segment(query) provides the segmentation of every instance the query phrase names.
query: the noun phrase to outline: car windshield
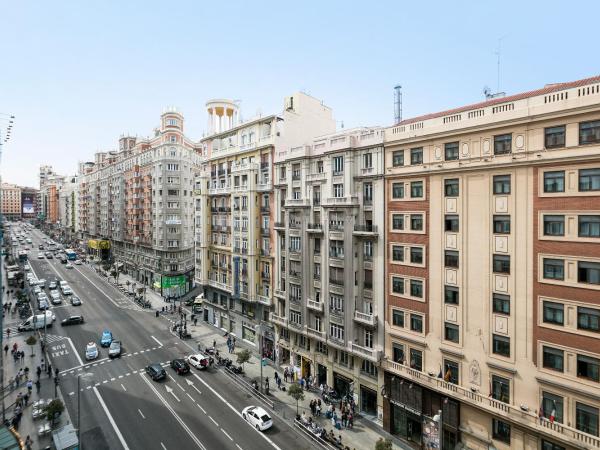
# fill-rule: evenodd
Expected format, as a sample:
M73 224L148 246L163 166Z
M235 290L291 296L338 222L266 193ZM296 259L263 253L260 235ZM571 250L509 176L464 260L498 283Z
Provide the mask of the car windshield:
M271 418L266 414L265 414L261 416L260 417L262 421L263 422L267 422L271 420Z
M120 347L120 343L116 342L112 342L110 348L111 349L118 349Z

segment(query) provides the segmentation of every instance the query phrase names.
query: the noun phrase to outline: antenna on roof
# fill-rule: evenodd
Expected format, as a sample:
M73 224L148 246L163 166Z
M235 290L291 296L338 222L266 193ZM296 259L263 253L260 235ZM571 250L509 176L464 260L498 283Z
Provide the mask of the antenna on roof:
M394 88L394 113L395 123L397 123L401 122L402 118L402 93L401 89L402 89L401 85L396 85Z
M498 44L497 49L494 53L497 57L497 88L496 92L499 93L500 91L500 78L501 56L501 46L502 40L508 35L505 35L499 38L498 39Z

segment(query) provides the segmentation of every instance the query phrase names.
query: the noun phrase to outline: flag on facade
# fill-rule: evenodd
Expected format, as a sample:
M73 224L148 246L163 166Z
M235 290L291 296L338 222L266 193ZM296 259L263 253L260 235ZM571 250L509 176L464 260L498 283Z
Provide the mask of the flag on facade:
M551 423L554 423L556 412L556 405L555 401L553 401L553 405L551 413L549 419Z

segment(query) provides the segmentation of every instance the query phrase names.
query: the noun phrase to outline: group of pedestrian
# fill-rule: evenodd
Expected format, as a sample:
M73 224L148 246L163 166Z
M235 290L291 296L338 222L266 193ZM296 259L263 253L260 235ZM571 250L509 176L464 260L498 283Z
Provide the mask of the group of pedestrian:
M285 366L283 374L285 383L286 382L293 382L294 380L294 371L290 368Z
M313 416L317 417L321 416L321 408L322 402L321 404L321 399L312 399L309 405L311 412Z
M236 344L236 340L235 336L229 335L228 336L227 341L227 345L229 353L234 353Z

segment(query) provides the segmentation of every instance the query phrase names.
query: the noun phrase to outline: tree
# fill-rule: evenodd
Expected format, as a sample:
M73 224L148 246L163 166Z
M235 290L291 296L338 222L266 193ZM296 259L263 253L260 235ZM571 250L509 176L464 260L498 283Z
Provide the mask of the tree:
M384 439L380 437L375 444L375 450L392 450L392 441L389 439Z
M33 347L37 342L37 340L34 335L30 335L26 340L25 343L31 347L31 354L32 358L34 356L33 351Z
M251 354L249 350L247 349L241 349L237 354L237 363L242 365L242 370L244 367L244 363L248 362L250 358Z
M300 385L296 383L293 383L288 386L287 392L292 398L296 400L297 406L297 417L299 414L299 405L298 407L299 403L300 400L304 400L304 391Z
M46 406L45 411L47 415L47 419L49 420L52 425L56 424L58 419L64 410L65 408L63 402L59 399L54 399Z

